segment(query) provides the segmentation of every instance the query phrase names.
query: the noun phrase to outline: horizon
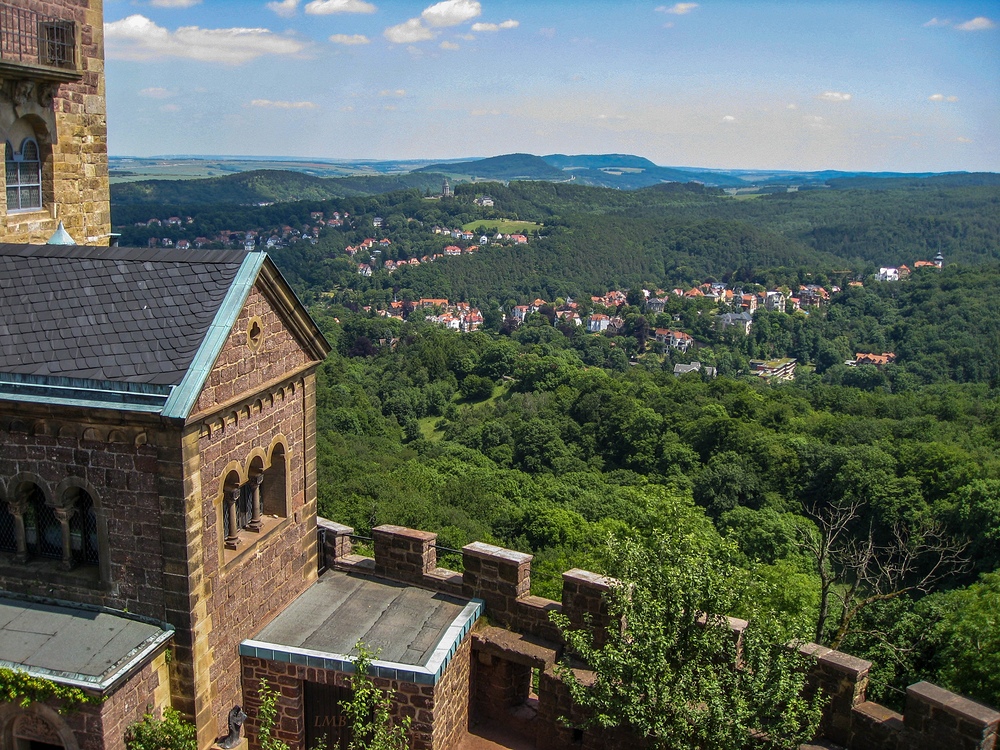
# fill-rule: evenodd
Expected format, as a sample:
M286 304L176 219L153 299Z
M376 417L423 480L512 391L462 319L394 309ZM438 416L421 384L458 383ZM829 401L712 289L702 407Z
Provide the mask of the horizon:
M383 0L105 0L109 150L121 154L242 153L260 158L278 150L296 158L349 160L345 154L365 153L377 161L438 161L464 159L468 153L641 153L658 165L700 164L702 169L931 172L1000 170L1000 0L823 1L804 3L710 0L683 3L495 0Z
M291 162L341 164L374 163L462 163L514 155L510 154L496 154L489 156L477 156L450 158L385 159L365 157L329 157L229 154L179 154L155 154L147 156L138 156L134 154L108 154L110 159L164 160L175 159L232 161ZM890 174L906 176L957 174L996 174L1000 172L988 170L945 170L941 171L855 170L822 169L804 170L771 168L715 167L705 167L689 165L658 164L654 166L671 169L709 172L732 173L746 172L750 173L799 174L834 172L869 174ZM559 154L572 157L606 155L602 154ZM557 154L530 154L541 158ZM626 156L645 158L638 154L620 154Z

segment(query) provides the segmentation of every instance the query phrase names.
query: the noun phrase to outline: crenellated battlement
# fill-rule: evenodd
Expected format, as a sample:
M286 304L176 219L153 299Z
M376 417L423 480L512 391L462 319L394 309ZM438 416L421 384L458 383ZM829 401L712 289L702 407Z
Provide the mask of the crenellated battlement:
M476 541L462 548L464 573L437 567L436 534L391 525L373 528L375 559L353 554L352 528L319 518L320 563L329 568L366 571L379 576L451 594L481 599L492 627L480 632L473 642L474 664L480 676L474 701L488 711L514 706L526 700L532 668L541 672L534 736L552 748L577 742L558 722L558 717L576 714L553 667L562 650L560 635L548 616L552 611L563 613L573 625L582 625L589 616L600 643L611 624L605 596L615 581L585 570L574 569L564 573L561 603L530 594L532 555ZM798 651L813 660L807 683L809 692L820 690L829 698L821 726L822 737L846 748L884 750L995 750L1000 729L1000 712L926 682L909 686L903 715L866 699L871 662L813 643L799 644ZM584 738L584 747L612 747L630 741L604 732L593 738ZM730 617L730 625L738 637L747 622Z

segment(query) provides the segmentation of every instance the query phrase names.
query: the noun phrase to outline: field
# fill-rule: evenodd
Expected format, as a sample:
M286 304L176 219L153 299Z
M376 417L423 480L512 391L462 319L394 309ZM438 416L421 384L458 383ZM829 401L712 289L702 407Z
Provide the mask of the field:
M463 229L469 231L474 231L481 226L491 230L495 228L498 231L505 234L527 234L541 228L543 225L539 223L527 221L519 221L499 219L486 219L469 222L461 226Z

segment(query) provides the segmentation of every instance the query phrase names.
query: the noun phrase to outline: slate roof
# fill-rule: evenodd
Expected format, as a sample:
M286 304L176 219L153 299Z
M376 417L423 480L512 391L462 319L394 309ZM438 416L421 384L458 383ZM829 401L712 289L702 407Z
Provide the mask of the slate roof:
M58 377L133 384L178 385L189 368L247 254L243 251L185 251L152 249L0 244L0 372L26 376Z

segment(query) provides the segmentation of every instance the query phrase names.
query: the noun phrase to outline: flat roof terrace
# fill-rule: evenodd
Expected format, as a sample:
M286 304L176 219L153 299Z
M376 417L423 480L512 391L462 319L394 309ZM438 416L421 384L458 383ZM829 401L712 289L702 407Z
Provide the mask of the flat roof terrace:
M64 684L104 692L120 682L146 663L174 633L170 627L109 610L66 603L24 599L7 594L0 594L0 666L23 671Z
M405 584L346 572L328 571L258 634L240 645L240 655L350 673L354 671L351 659L359 640L376 654L372 675L421 684L435 685L460 644L482 612L483 604L478 600L463 599Z

